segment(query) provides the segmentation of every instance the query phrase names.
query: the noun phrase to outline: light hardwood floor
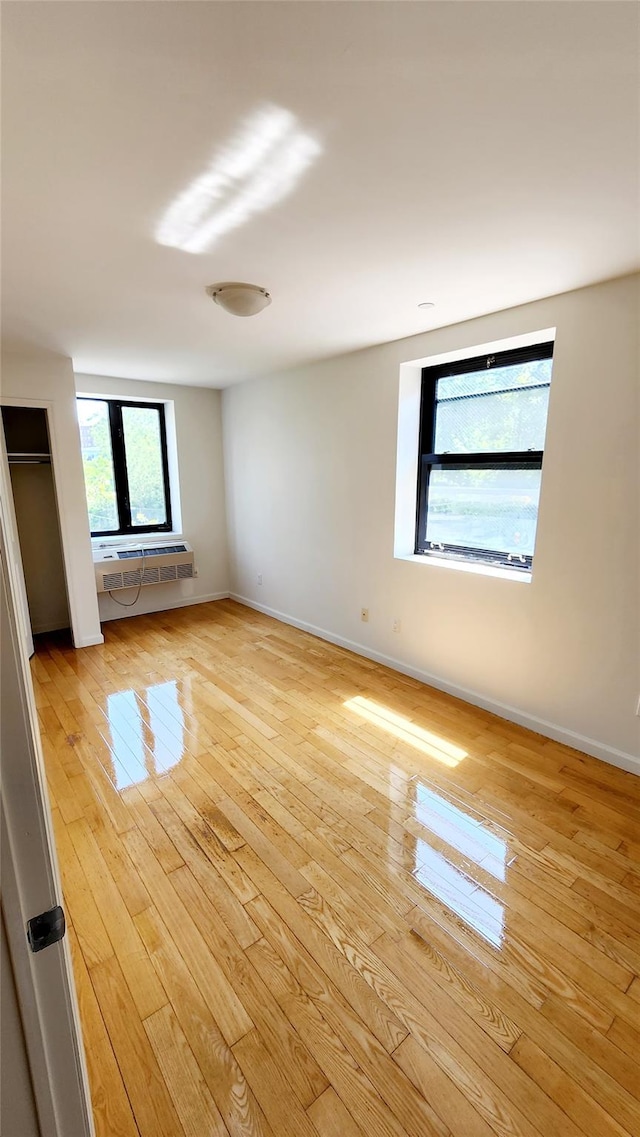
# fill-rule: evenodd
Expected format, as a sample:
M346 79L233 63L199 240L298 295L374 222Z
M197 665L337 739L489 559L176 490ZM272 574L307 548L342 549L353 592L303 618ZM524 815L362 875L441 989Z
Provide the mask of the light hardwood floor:
M640 1132L640 780L245 608L227 601L106 624L104 645L75 652L50 638L39 645L33 668L98 1137L537 1137L636 1137Z

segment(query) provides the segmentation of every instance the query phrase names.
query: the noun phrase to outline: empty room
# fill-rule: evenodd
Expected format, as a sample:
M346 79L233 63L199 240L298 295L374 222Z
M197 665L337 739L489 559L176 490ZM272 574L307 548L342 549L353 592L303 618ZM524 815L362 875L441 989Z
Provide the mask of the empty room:
M640 1132L640 7L634 2L506 0L9 0L2 4L2 320L0 466L2 753L2 1137L637 1137Z

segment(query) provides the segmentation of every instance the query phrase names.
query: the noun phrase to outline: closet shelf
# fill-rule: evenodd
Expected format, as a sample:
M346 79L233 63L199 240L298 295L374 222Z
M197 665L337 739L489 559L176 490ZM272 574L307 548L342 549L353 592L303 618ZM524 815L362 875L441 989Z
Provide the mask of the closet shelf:
M49 453L39 452L8 452L8 460L9 464L50 464L51 458Z

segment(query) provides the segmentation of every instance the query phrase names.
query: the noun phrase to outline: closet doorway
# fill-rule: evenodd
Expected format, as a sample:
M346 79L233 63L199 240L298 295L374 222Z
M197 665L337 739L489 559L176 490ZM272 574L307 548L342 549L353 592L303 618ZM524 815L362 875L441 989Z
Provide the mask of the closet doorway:
M3 405L2 418L31 629L33 635L70 629L70 618L59 519L46 408Z

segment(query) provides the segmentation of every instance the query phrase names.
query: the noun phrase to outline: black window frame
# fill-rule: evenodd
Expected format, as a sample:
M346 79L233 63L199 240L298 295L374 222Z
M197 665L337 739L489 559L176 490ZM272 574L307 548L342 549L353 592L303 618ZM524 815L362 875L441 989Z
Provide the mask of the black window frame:
M114 399L97 396L77 396L77 401L103 402L107 405L108 411L116 496L116 506L120 528L108 530L91 531L91 537L128 536L158 532L172 532L172 518L165 414L165 404L161 402L151 402L138 400ZM130 497L122 412L123 407L143 408L157 410L159 419L160 442L166 522L156 525L132 525L131 518Z
M553 359L554 340L521 348L507 349L429 367L422 369L415 544L415 555L498 566L530 573L534 557L466 546L426 541L430 475L433 468L466 469L482 468L503 469L542 469L544 450L504 451L491 451L476 453L452 452L434 453L437 404L437 381L442 378L546 359ZM487 394L501 393L487 390ZM458 396L463 399L476 396Z

